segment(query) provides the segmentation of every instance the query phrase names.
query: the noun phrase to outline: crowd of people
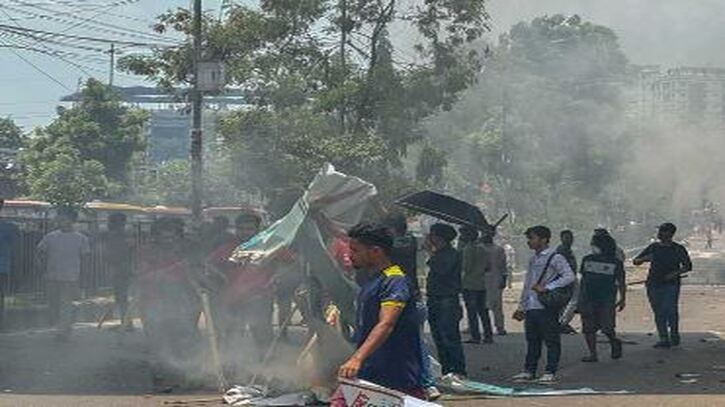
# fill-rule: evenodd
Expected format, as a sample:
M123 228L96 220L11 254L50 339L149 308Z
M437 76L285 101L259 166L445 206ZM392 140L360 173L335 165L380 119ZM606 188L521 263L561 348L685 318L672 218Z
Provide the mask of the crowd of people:
M482 230L466 226L457 230L448 224L438 223L431 226L422 246L428 253L425 294L418 288L414 238L408 237L405 245L399 244L404 223L398 217L383 224L361 224L349 231L352 263L365 273L358 305L357 350L339 370L340 377L359 377L421 398L434 399L440 395L431 378L429 358L422 327L427 320L443 373L461 379L466 377L467 371L463 343L494 344L494 333L506 335L502 306L502 293L511 277L508 273L506 250L494 243L495 229ZM596 336L599 331L609 339L612 360L623 357L622 341L616 335L616 314L626 308L625 253L606 229L595 229L590 241L591 252L578 262L573 250L574 234L567 230L561 232L561 246L551 246L552 232L547 226L534 226L524 232L532 255L524 276L519 301L512 318L523 323L526 347L523 371L511 378L515 382L556 383L562 350L561 334L576 332L569 324L576 315L580 315L583 334L589 353L581 359L585 364L599 361ZM669 222L659 226L658 239L634 258L633 265L650 264L646 286L659 337L656 348L667 348L680 345L678 303L682 276L693 269L686 248L673 241L677 228ZM471 337L464 341L461 336L464 303ZM540 376L539 366L545 346L546 362Z
M434 399L440 396L431 364L434 347L443 374L463 379L468 373L463 343L495 346L495 336L507 335L502 295L513 279L510 250L497 244L495 228L456 227L443 223L432 224L421 242L409 231L405 216L391 213L380 223L362 223L331 240L328 253L360 288L351 338L358 348L339 369L339 377L357 377L422 398ZM109 215L107 230L97 237L107 265L122 329L133 330L129 297L131 292L160 372L182 375L200 364L198 349L202 342L198 323L202 309L199 292L210 292L212 315L220 347L233 353L242 337L249 334L260 359L275 337L273 317L276 304L280 337L285 338L296 290L305 283L314 286L301 271L294 253L281 254L261 264L237 264L230 260L235 249L261 231L262 222L259 216L243 213L231 223L222 216L205 225L200 240L187 239L184 222L177 218L160 218L153 223L147 241L138 246L127 231L127 218L121 212ZM578 260L573 250L574 234L568 230L561 231L559 247L552 246L552 232L547 226L533 226L524 232L532 254L522 281L519 302L512 318L523 323L526 348L522 372L511 379L518 382L556 383L562 350L561 335L576 332L570 323L579 314L583 334L589 352L581 362L596 363L599 359L596 336L599 331L609 339L611 359L623 357L622 341L616 336L616 315L626 308L625 253L606 229L595 229L590 240L591 253ZM79 296L80 278L89 266L91 244L87 235L73 230L79 214L68 208L57 210L56 229L44 236L37 245L37 254L44 272L51 322L58 327L57 338L64 342L71 336L75 301ZM646 286L659 337L656 348L667 348L680 345L678 305L682 275L693 269L687 250L673 240L677 229L672 223L660 225L657 239L632 260L634 265L650 264ZM467 317L468 338L463 337L461 320ZM427 321L433 346L429 346L424 333ZM539 363L546 348L546 361L540 377ZM313 316L314 311L301 306L303 317ZM12 231L0 227L0 239ZM0 268L8 257L0 254ZM426 269L424 284L418 277ZM425 257L425 266L418 260Z
M190 372L199 370L203 339L199 329L199 321L202 311L201 292L208 292L218 341L223 351L230 351L248 331L254 347L251 355L263 355L273 338L273 303L278 302L281 315L291 301L290 282L262 266L242 265L230 261L232 251L260 231L262 218L245 212L234 219L234 233L229 232L229 221L219 216L203 226L203 239L189 239L183 219L164 216L153 222L143 244L136 244L137 237L128 232L126 214L113 212L108 218L107 230L97 235L93 243L98 249L109 276L121 330L134 331L133 316L139 315L152 354L156 379L161 383L184 383ZM59 208L55 220L57 228L41 238L36 250L44 278L51 323L57 327L56 339L64 342L70 340L75 308L80 297L81 277L90 268L91 243L88 236L73 229L79 215L75 209ZM135 307L131 316L129 299L132 295Z

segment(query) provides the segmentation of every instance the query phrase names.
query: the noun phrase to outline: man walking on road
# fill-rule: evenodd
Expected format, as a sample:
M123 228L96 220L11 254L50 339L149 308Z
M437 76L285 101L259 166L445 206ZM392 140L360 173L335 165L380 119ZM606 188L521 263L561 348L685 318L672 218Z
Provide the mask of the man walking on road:
M559 320L562 334L576 334L576 330L570 325L575 315L579 293L579 286L578 281L574 281L574 291L571 300L563 310ZM557 248L557 253L561 254L566 260L572 270L576 273L578 269L576 256L573 252L574 235L572 231L568 230L565 230L560 233L560 239L561 243Z
M659 228L658 237L659 241L651 244L633 260L634 265L639 266L649 261L650 267L646 285L648 298L655 317L659 340L656 344L655 348L668 348L679 345L681 340L679 332L679 300L682 275L692 270L692 264L688 253L685 247L673 241L677 228L673 223L664 223Z
M479 320L483 331L483 343L488 344L493 343L493 333L488 308L486 286L486 277L489 271L489 261L488 254L481 242L478 241L479 231L474 228L465 226L460 229L460 236L462 259L462 285L464 301L466 308L471 338L466 343L480 344L482 341Z
M393 247L393 237L385 226L361 224L349 231L351 259L355 267L368 273L370 277L361 289L358 299L356 336L357 350L339 369L339 376L345 378L357 377L423 399L425 394L421 386L421 344L417 313L410 280L399 266L392 263L389 256Z
M568 286L574 282L576 278L566 259L549 246L551 235L550 229L544 226L535 226L525 231L529 247L534 251L525 278L519 306L514 315L514 319L524 322L525 335L527 343L527 350L525 368L523 372L513 377L513 381L522 382L535 380L542 351L542 343L546 343L547 351L547 362L544 375L537 381L543 384L550 384L556 382L556 373L558 369L561 353L560 331L558 322L560 309L545 307L539 299L539 295L556 289Z
M125 214L117 212L109 215L108 222L108 231L102 235L101 241L103 250L102 257L107 267L111 274L114 296L114 303L117 308L120 321L122 326L127 330L133 330L133 323L127 318L127 314L129 301L129 290L133 273L134 247L132 239L126 232L126 228L127 218Z
M427 278L427 300L429 312L429 323L432 335L437 348L444 375L451 373L462 376L466 376L466 366L459 326L463 312L460 304L462 263L460 253L452 247L451 243L457 236L456 230L448 225L439 223L431 226L429 235L426 240L426 247L432 253L428 262L429 270Z
M87 269L90 256L90 247L88 237L78 232L74 231L73 226L77 219L77 212L69 208L63 208L58 210L57 220L59 229L49 233L38 243L38 250L41 260L40 264L45 264L47 292L51 320L58 328L57 340L66 340L70 335L72 328L74 312L73 301L77 299L80 288L79 283L82 270Z
M505 327L505 318L503 312L503 292L506 287L508 278L508 273L507 256L504 248L494 243L494 231L482 233L481 242L487 254L488 262L488 271L485 276L486 282L486 298L488 306L493 315L493 321L496 328L496 333L502 336L507 334Z
M592 253L582 259L579 308L580 310L585 340L591 354L581 360L590 363L598 361L596 333L600 330L610 340L612 360L622 358L622 342L616 336L616 313L624 309L626 302L626 287L624 265L616 256L616 243L610 236L595 233L591 240ZM619 301L617 301L617 294L619 290Z

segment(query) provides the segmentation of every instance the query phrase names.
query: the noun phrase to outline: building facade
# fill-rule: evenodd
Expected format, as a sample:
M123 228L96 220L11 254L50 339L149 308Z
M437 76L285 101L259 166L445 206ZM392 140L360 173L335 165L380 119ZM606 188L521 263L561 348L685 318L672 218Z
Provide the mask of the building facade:
M695 124L707 129L718 130L725 130L725 68L689 67L672 68L662 72L658 66L643 66L636 68L632 74L627 92L628 114L632 118L644 121L653 121L661 123L682 122Z

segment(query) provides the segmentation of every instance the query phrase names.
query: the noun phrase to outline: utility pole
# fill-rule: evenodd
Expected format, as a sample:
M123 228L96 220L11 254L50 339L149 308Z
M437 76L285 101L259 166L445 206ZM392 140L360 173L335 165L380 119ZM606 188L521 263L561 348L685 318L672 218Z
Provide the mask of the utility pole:
M340 47L341 71L344 78L341 78L343 87L347 76L346 57L346 53L347 31L348 27L347 20L347 0L340 0L339 4L341 13L340 25L341 31ZM343 97L339 110L340 129L341 135L345 133L345 129L346 125L345 121L347 112L346 106L347 100Z
M115 44L111 43L109 52L110 56L110 60L109 79L109 87L113 86L114 79L115 63Z
M193 11L193 24L192 28L193 44L193 79L191 96L192 112L192 122L190 156L191 160L191 182L192 186L191 207L194 226L200 228L202 221L202 196L203 192L202 177L202 109L203 97L200 85L200 65L202 54L202 0L194 0Z

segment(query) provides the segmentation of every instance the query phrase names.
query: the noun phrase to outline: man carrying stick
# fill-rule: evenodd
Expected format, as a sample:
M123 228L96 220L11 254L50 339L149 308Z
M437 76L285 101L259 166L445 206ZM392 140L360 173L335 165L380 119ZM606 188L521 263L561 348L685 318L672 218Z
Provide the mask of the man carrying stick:
M357 268L367 271L370 277L367 282L361 289L358 302L356 340L358 349L339 369L339 376L345 378L359 378L424 399L425 394L421 384L421 342L415 303L412 299L410 279L406 277L401 267L392 263L389 256L393 246L393 238L387 227L376 225L360 224L349 231L352 264Z
M651 244L633 260L634 265L639 266L646 262L650 262L650 268L646 284L648 298L655 317L659 339L654 348L667 348L680 345L679 322L679 313L678 309L682 274L692 271L692 264L688 253L685 247L672 241L677 229L673 223L664 223L659 227L658 236L659 241Z

